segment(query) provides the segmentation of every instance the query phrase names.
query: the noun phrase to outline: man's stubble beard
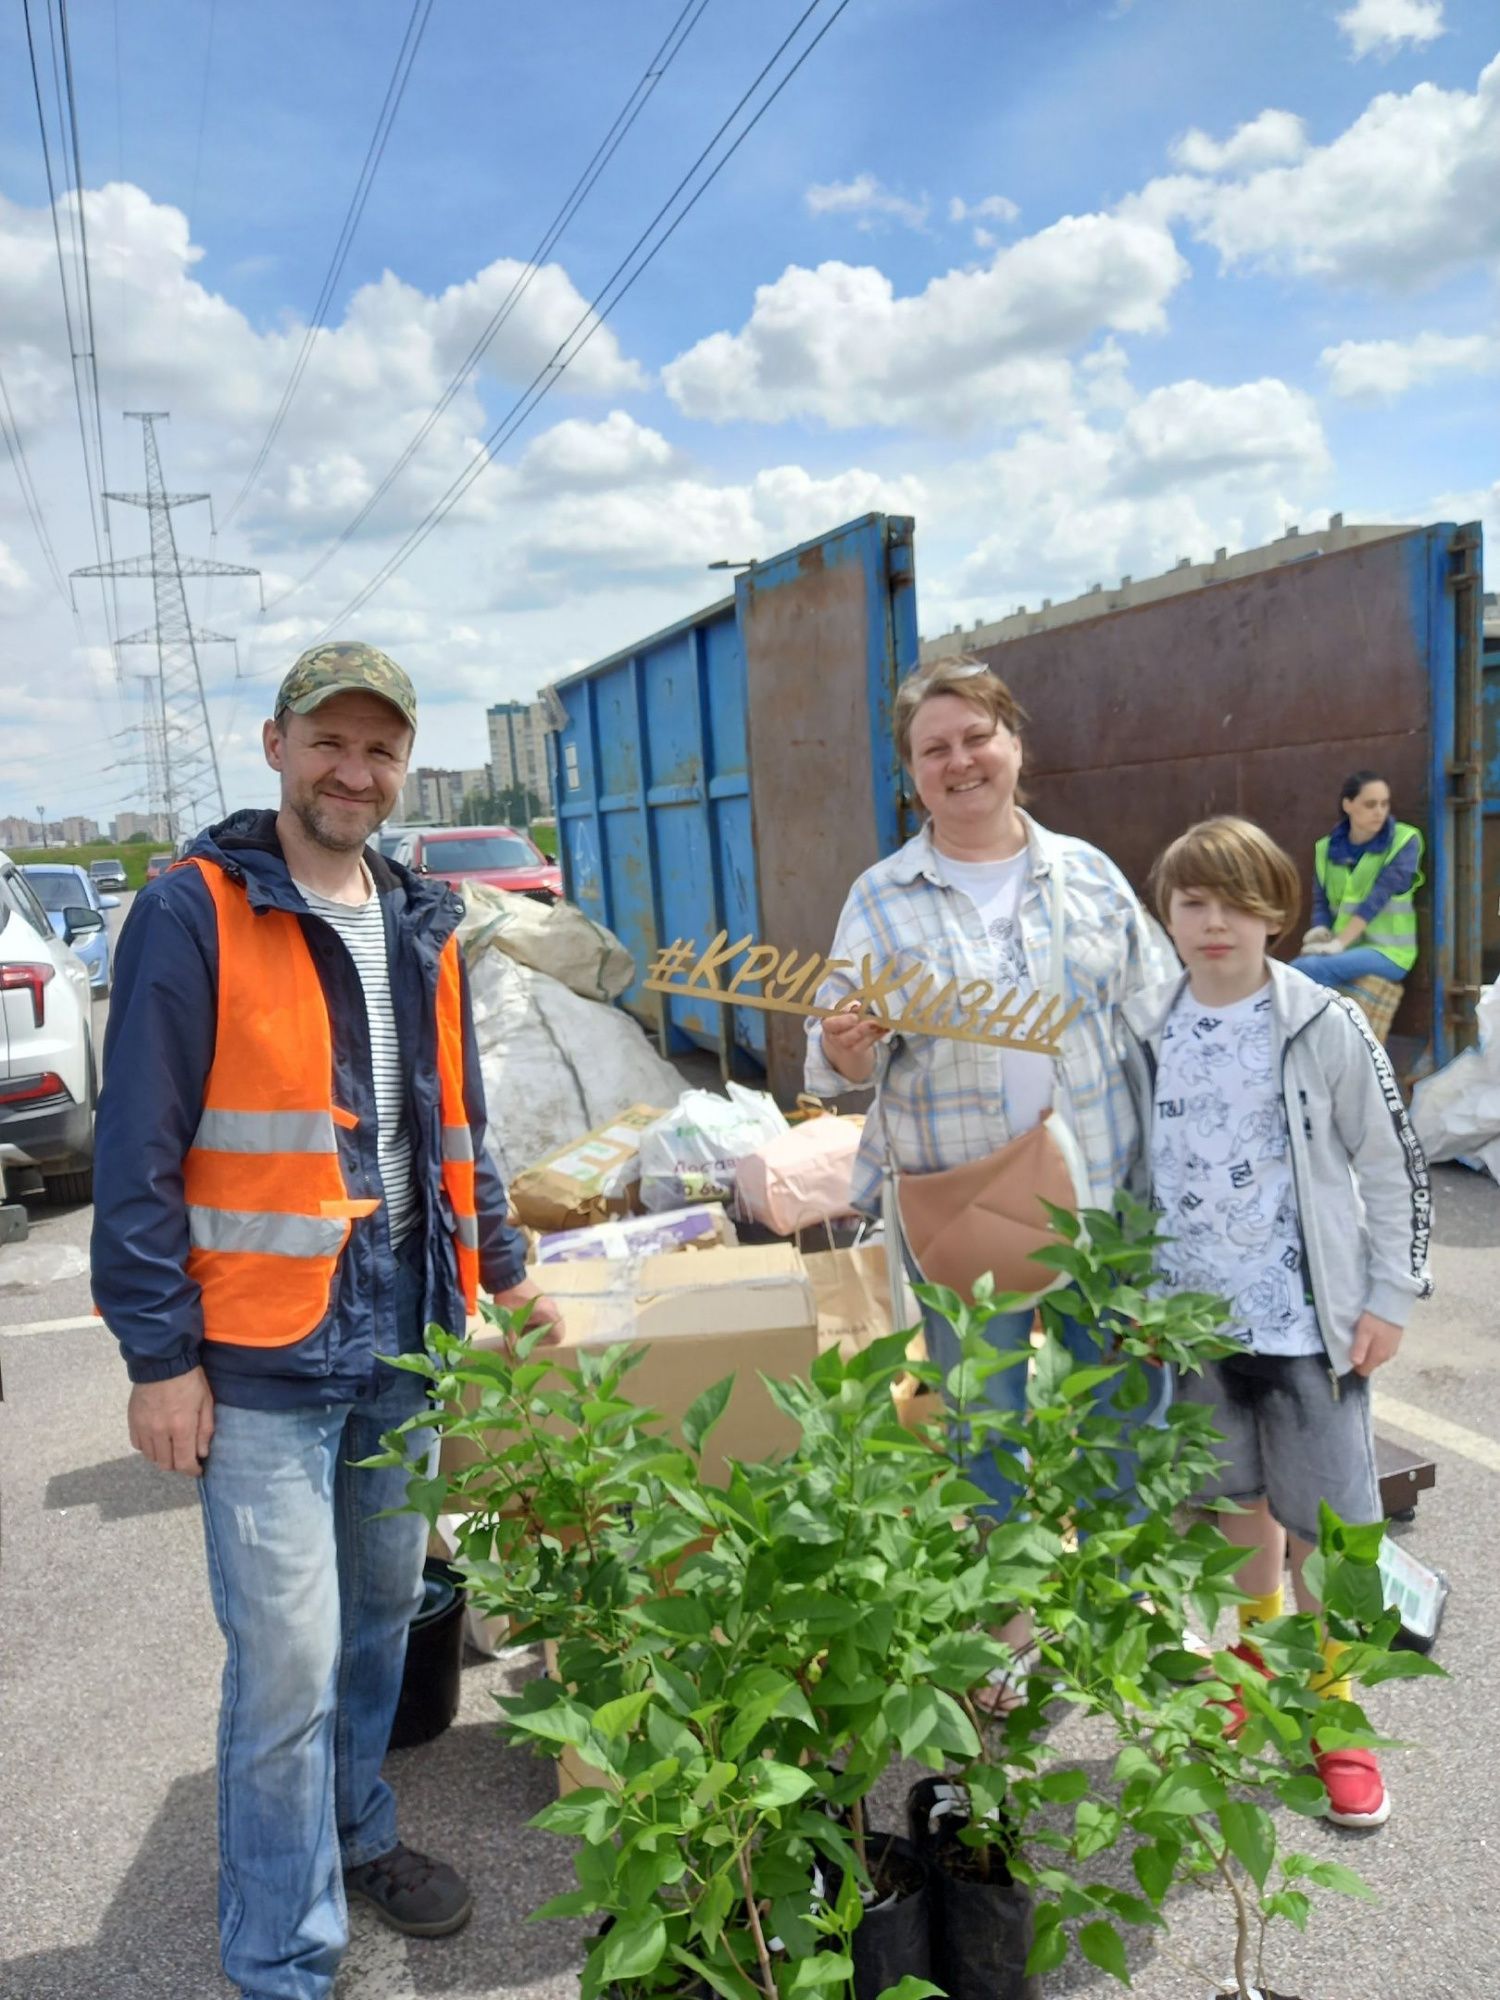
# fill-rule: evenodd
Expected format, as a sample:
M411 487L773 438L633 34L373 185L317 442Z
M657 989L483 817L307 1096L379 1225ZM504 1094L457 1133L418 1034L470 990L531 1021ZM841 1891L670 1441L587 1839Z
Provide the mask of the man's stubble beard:
M364 832L351 836L335 829L321 813L314 798L308 801L294 800L288 802L290 809L310 841L334 854L360 853L388 814L375 808L376 816Z

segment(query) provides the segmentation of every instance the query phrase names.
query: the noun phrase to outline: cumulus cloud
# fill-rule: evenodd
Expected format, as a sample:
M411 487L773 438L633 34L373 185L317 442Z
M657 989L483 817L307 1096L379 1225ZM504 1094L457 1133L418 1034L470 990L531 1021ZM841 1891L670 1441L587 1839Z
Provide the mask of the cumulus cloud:
M1229 264L1252 263L1301 275L1396 291L1413 289L1467 265L1500 256L1500 205L1493 196L1500 179L1500 62L1498 56L1482 71L1473 92L1422 83L1406 93L1382 93L1341 133L1326 145L1309 147L1297 161L1215 180L1185 173L1151 183L1121 208L1159 226L1182 219Z
M1407 340L1346 341L1324 349L1319 358L1334 393L1344 399L1371 402L1391 402L1412 388L1450 374L1500 373L1500 336L1485 334L1455 336L1426 332Z
M899 297L884 271L830 261L814 269L791 265L775 282L758 288L750 318L738 333L716 332L667 365L662 376L670 397L685 414L715 422L810 417L831 426L927 424L950 431L1056 415L1066 404L1072 375L1068 355L1099 331L1152 332L1163 326L1165 303L1188 270L1169 233L1143 219L1089 214L1068 218L997 253L985 268L940 275L915 297Z
M1007 223L1019 218L1020 208L1014 201L1004 195L994 194L971 203L956 195L950 199L948 214L951 223L960 224L969 219Z
M1307 150L1308 141L1304 121L1293 113L1269 108L1238 127L1227 141L1217 142L1199 128L1192 128L1172 144L1171 155L1174 163L1186 171L1197 174L1237 173L1300 159Z
M1357 0L1336 18L1356 60L1372 52L1387 56L1407 45L1423 45L1444 33L1444 0Z
M813 216L836 214L855 216L859 228L870 229L887 220L893 220L913 229L923 229L929 212L929 203L926 197L914 200L886 189L873 174L863 173L851 181L812 185L805 192L805 204Z
M1310 397L1274 377L1224 388L1189 379L1155 389L1127 411L1115 443L1111 488L1123 492L1148 493L1253 474L1257 480L1285 481L1319 475L1329 467L1327 448L1315 404Z
M128 184L112 184L84 194L104 406L171 409L177 465L198 467L200 433L212 435L210 463L221 505L248 468L302 343L304 327L296 322L263 331L191 274L199 257L181 213ZM507 257L432 296L389 272L356 291L341 322L323 329L246 524L252 529L285 516L320 529L362 501L440 395L525 266ZM32 421L46 424L71 403L49 213L0 198L0 358ZM521 386L539 370L585 311L585 302L560 265L543 266L517 301L483 361L479 382ZM412 490L430 496L450 478L485 412L473 385L456 397L411 472ZM619 395L646 380L606 326L595 335L564 378L565 393Z

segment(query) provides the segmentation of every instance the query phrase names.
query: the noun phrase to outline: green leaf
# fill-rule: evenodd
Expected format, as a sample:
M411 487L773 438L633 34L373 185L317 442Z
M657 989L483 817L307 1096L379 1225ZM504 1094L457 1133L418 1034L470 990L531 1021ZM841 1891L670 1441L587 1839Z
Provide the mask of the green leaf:
M601 1705L593 1714L593 1728L600 1737L607 1739L628 1735L652 1699L652 1690L622 1696Z
M681 1638L707 1638L711 1632L712 1622L708 1603L695 1596L680 1595L653 1599L638 1608L641 1618L662 1632Z
M1080 1951L1089 1962L1108 1973L1128 1987L1131 1983L1125 1950L1122 1940L1112 1924L1102 1919L1085 1925L1079 1930L1077 1940Z
M1083 1770L1068 1769L1047 1774L1039 1783L1038 1790L1041 1798L1054 1803L1072 1803L1084 1797L1089 1789L1089 1778Z
M599 1963L601 1980L609 1982L641 1977L655 1968L666 1954L667 1934L664 1919L654 1911L617 1921L603 1939Z
M1261 1911L1268 1917L1282 1917L1290 1921L1301 1931L1305 1932L1312 1907L1310 1899L1302 1892L1294 1889L1284 1889L1262 1898Z
M1025 1970L1028 1975L1039 1974L1054 1970L1065 1961L1068 1951L1068 1934L1059 1921L1055 1907L1044 1906L1037 1911L1035 1940L1026 1962Z
M1143 1811L1187 1816L1202 1812L1216 1811L1225 1801L1224 1786L1214 1773L1200 1765L1184 1764L1166 1773L1144 1802Z
M1275 1853L1275 1830L1269 1815L1264 1809L1251 1803L1231 1800L1219 1809L1218 1820L1228 1848L1255 1882L1257 1889L1263 1891Z
M615 1794L596 1788L579 1789L552 1802L533 1817L529 1823L533 1827L597 1843L607 1837L611 1817L618 1809L619 1802Z
M1181 1842L1172 1836L1162 1836L1149 1845L1138 1846L1132 1854L1132 1867L1140 1885L1153 1903L1160 1904L1172 1885L1181 1851Z
M680 1428L683 1439L691 1451L700 1453L705 1437L724 1415L736 1379L732 1373L703 1391L693 1402L682 1416Z
M785 1989L788 1996L826 1987L841 1987L853 1978L853 1960L846 1954L835 1952L814 1952L798 1962Z
M1294 1872L1317 1886L1365 1900L1376 1900L1375 1891L1354 1871L1334 1861L1304 1861ZM1293 1873L1292 1863L1300 1857L1288 1857L1287 1874Z
M594 1914L600 1908L597 1899L591 1891L575 1890L551 1899L530 1913L530 1920L534 1921L572 1918Z
M1310 1774L1297 1774L1275 1782L1275 1788L1282 1804L1290 1809L1310 1817L1317 1817L1323 1815L1327 1802L1326 1791L1320 1779Z
M924 1978L911 1974L906 1974L896 1984L882 1989L876 2000L945 2000L945 1989Z
M756 1782L748 1803L757 1809L765 1810L795 1803L814 1788L814 1782L807 1772L794 1766L767 1760L753 1766Z

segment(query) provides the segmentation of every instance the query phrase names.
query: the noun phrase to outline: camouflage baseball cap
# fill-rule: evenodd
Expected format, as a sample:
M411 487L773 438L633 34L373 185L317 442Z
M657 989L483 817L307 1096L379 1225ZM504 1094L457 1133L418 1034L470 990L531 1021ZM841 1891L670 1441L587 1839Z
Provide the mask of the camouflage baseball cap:
M394 705L415 731L417 724L416 694L408 675L384 653L362 642L335 642L314 646L299 657L283 679L277 695L273 714L287 709L306 716L333 695L347 691L367 691Z

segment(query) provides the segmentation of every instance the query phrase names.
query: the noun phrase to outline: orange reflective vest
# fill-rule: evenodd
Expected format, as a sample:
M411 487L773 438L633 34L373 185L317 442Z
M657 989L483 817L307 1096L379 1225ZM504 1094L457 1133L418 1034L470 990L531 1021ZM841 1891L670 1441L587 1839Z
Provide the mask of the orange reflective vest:
M339 1160L337 1130L356 1127L358 1118L332 1101L332 1034L325 994L298 916L283 910L252 911L246 893L217 864L194 857L216 908L219 959L216 1041L199 1123L183 1167L190 1242L186 1269L201 1291L204 1339L257 1348L287 1347L310 1334L330 1310L340 1260L356 1220L376 1212L378 1199L350 1197ZM448 1201L460 1283L470 1313L476 1308L478 1239L473 1142L465 1107L460 978L456 939L450 937L441 952L436 1002L443 1189Z

